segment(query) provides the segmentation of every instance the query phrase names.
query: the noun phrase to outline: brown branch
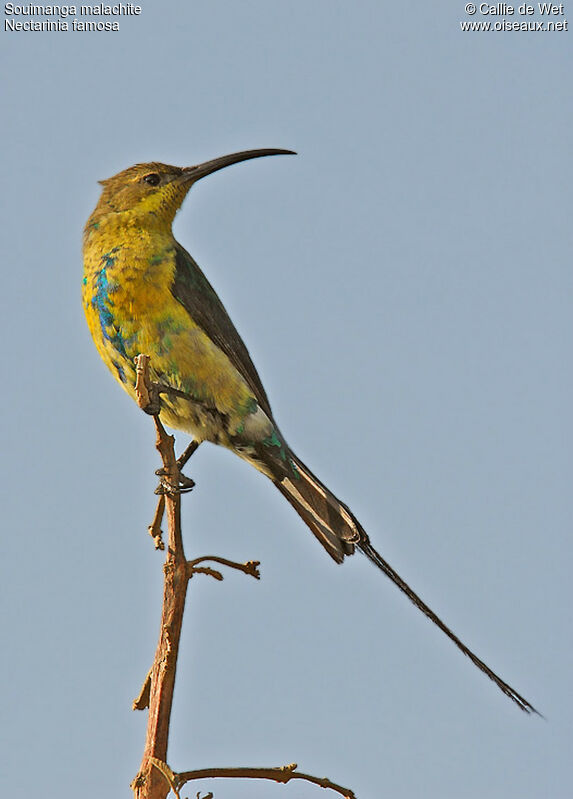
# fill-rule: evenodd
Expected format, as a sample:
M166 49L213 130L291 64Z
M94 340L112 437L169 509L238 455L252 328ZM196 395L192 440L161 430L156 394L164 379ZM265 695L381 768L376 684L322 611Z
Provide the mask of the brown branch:
M165 509L165 497L162 493L159 498L157 506L152 524L148 526L148 531L154 540L155 548L162 551L166 548L162 537L163 533L161 527Z
M151 678L152 670L150 669L144 681L138 697L132 702L132 710L143 710L149 706L151 686Z
M166 492L164 500L168 526L168 544L164 572L163 606L159 640L150 676L149 703L149 712L145 747L139 773L131 785L137 799L166 799L169 789L161 775L152 765L151 758L166 762L168 738L180 636L188 582L188 573L181 533L180 496L177 492L178 472L174 450L174 438L167 435L158 417L154 416L157 435L156 446L162 458L165 484L173 490Z
M171 790L179 798L179 790L186 782L208 778L234 778L265 779L284 784L296 778L336 792L347 799L356 799L353 792L324 778L319 778L296 771L296 764L273 768L229 768L207 769L174 773L166 763L170 720L182 623L188 583L193 574L202 573L223 580L220 571L199 564L210 561L235 569L259 579L258 561L249 561L242 564L217 556L204 556L187 562L184 551L181 530L181 481L180 467L196 448L190 445L178 463L175 457L174 437L167 435L159 418L158 386L150 381L148 356L140 355L136 358L136 395L139 406L153 416L156 429L156 447L161 456L163 466L160 471L162 492L153 522L148 529L156 542L156 548L164 548L161 530L161 520L166 512L168 531L167 553L164 568L164 582L162 615L159 640L153 664L133 705L134 709L149 708L146 741L140 769L131 786L136 799L165 799Z
M207 561L212 561L237 570L254 577L260 580L260 573L258 568L261 562L257 561L249 561L243 564L238 563L218 556L203 556L192 561L188 561L188 566L190 577L195 573L204 573L204 569L198 568L198 564Z
M137 402L139 407L145 410L151 404L150 389L151 382L149 375L149 368L150 356L141 354L135 358L136 370L136 378L135 389Z
M210 576L219 581L221 581L224 579L222 573L216 570L209 567L195 567L188 572L190 578L195 574L204 574Z
M162 459L161 482L163 492L160 497L153 522L149 529L156 542L156 547L161 548L161 522L165 512L168 529L167 553L164 568L164 583L162 613L159 639L152 667L134 704L134 708L142 709L147 706L149 710L145 747L139 772L132 784L136 799L165 799L170 789L160 773L153 765L154 761L166 763L170 719L175 681L179 644L188 582L192 573L185 556L181 531L181 482L180 468L175 456L173 436L168 436L158 416L159 406L155 404L158 396L156 385L150 380L150 358L140 354L136 359L136 393L138 404L144 411L152 413L156 430L156 447ZM251 574L256 573L256 563L236 564L221 558L220 562ZM198 567L201 572L223 579L220 573L206 567ZM189 446L184 454L188 458L196 447ZM197 565L204 558L192 563Z
M287 783L292 780L302 780L333 791L338 793L346 799L356 799L354 792L331 781L327 778L319 778L311 775L296 771L297 767L295 762L285 766L268 768L250 768L246 767L202 769L173 774L173 787L178 791L188 781L215 778L238 778L271 780L280 783Z
M169 789L172 790L176 797L176 799L180 799L180 794L176 782L177 776L166 763L154 758L150 758L150 763L162 774L169 786Z
M137 799L166 799L169 789L161 775L152 765L151 758L166 761L170 718L175 680L179 643L188 581L187 566L181 533L180 496L177 491L179 474L174 451L174 438L166 433L156 413L153 417L156 429L156 447L160 454L163 465L163 483L168 490L160 499L152 527L156 541L164 509L166 512L168 527L168 549L164 567L164 582L162 615L159 640L153 664L139 697L136 701L138 705L148 705L149 711L145 746L139 773L131 784ZM136 359L136 395L139 406L148 413L153 406L154 392L149 373L149 356L139 355Z

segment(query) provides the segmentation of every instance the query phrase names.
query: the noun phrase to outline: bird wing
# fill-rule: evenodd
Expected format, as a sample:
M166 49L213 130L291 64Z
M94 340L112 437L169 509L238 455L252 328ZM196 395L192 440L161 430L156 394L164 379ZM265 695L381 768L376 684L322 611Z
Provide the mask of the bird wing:
M175 242L175 273L171 291L174 297L185 309L193 320L219 349L223 351L250 388L259 405L271 419L272 415L269 400L247 349L215 291L193 258L181 245Z

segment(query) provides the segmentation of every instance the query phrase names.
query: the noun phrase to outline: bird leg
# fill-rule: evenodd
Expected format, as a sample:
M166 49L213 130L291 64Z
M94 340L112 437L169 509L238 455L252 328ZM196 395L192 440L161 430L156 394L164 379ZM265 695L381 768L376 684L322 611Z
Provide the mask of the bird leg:
M156 549L165 550L165 545L162 536L161 524L162 524L165 507L165 494L184 493L191 491L195 484L193 480L182 474L181 470L188 461L201 443L193 439L176 462L178 473L178 488L174 489L171 483L165 480L161 479L159 484L155 491L159 498L156 510L152 524L148 526L148 531L154 540ZM165 468L160 468L154 473L162 478L168 476Z
M175 493L188 493L195 485L195 481L183 474L181 470L189 460L199 446L200 442L192 440L180 457L176 460L176 464L178 472L178 485L175 489L172 484L168 484L167 481L161 480L159 485L155 492L156 494ZM168 476L164 467L156 470L155 474L162 478Z
M171 481L167 479L169 476L166 470L162 467L154 471L160 478L159 484L154 493L161 496L166 494L171 495L189 493L195 485L195 482L191 479L179 472L176 486L173 485Z
M181 470L198 447L200 442L192 440L183 453L175 462L172 468L168 470L164 467L156 470L155 474L160 477L160 482L155 491L159 498L156 510L152 524L148 528L149 534L153 537L156 549L164 550L165 546L162 537L161 525L165 508L165 496L186 493L192 490L195 484L193 480L182 474ZM160 393L175 393L179 396L187 396L182 392L160 383L151 380L150 373L150 356L141 353L135 358L136 372L135 390L137 402L140 408L153 417L159 435L165 438L166 434L159 417L161 406Z
M161 495L167 493L179 493L181 494L190 492L195 485L195 481L184 475L181 470L189 460L199 446L200 442L193 439L178 459L177 458L176 464L178 471L178 485L175 489L172 484L164 480L160 480L160 484L154 493ZM167 471L163 467L155 471L156 475L162 478L167 476Z
M193 439L177 460L177 465L180 470L184 467L199 446L200 442Z
M145 413L152 416L158 416L161 410L160 397L160 391L157 383L152 382L148 388L149 404L142 408Z
M191 399L188 395L181 391L163 383L154 382L150 382L148 386L149 398L149 405L143 409L147 412L156 416L159 414L160 406L160 393L182 397L186 399ZM179 485L175 493L186 493L192 490L195 485L194 481L183 474L181 470L189 460L199 446L200 441L192 440L179 458L177 459L176 464L179 471L178 480ZM166 488L165 481L161 481L155 493L161 494L166 493ZM155 472L158 476L163 477L167 475L164 469L160 469ZM170 488L172 494L174 489ZM154 408L155 412L149 409Z
M200 442L195 440L192 440L177 460L176 462L179 470L179 479L183 489L190 490L194 487L195 483L192 479L185 476L181 471L199 446Z

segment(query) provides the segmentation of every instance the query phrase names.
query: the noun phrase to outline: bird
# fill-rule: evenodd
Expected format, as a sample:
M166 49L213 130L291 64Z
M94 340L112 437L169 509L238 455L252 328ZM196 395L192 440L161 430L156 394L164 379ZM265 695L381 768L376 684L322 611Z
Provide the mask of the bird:
M334 561L340 563L358 549L380 569L441 631L525 713L539 712L462 642L374 548L367 533L347 505L336 497L290 449L274 418L268 397L248 350L213 287L190 254L175 239L172 230L174 218L191 188L202 178L242 161L268 156L295 155L291 150L273 148L241 151L184 168L158 162L138 163L101 182L101 197L85 226L83 238L83 305L89 330L101 358L125 391L135 399L136 356L149 354L151 377L163 390L159 418L168 426L191 435L196 445L206 441L228 448L268 477L300 516Z

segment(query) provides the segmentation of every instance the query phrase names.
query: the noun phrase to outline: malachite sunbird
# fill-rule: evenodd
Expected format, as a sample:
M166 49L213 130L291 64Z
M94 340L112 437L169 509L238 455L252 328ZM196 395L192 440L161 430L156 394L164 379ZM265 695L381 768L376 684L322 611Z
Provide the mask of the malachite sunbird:
M186 393L188 399L162 395L160 419L167 425L191 434L197 442L207 441L227 447L265 474L288 500L337 564L358 548L509 697L525 712L536 712L532 705L498 676L453 633L376 551L354 514L291 452L274 419L267 395L247 349L215 291L189 253L175 239L171 230L174 217L192 186L203 177L232 164L258 157L294 153L280 149L259 149L223 156L196 166L180 168L156 162L137 164L102 182L103 192L84 229L83 303L89 329L101 357L123 388L135 398L135 357L142 353L150 355L152 379Z

